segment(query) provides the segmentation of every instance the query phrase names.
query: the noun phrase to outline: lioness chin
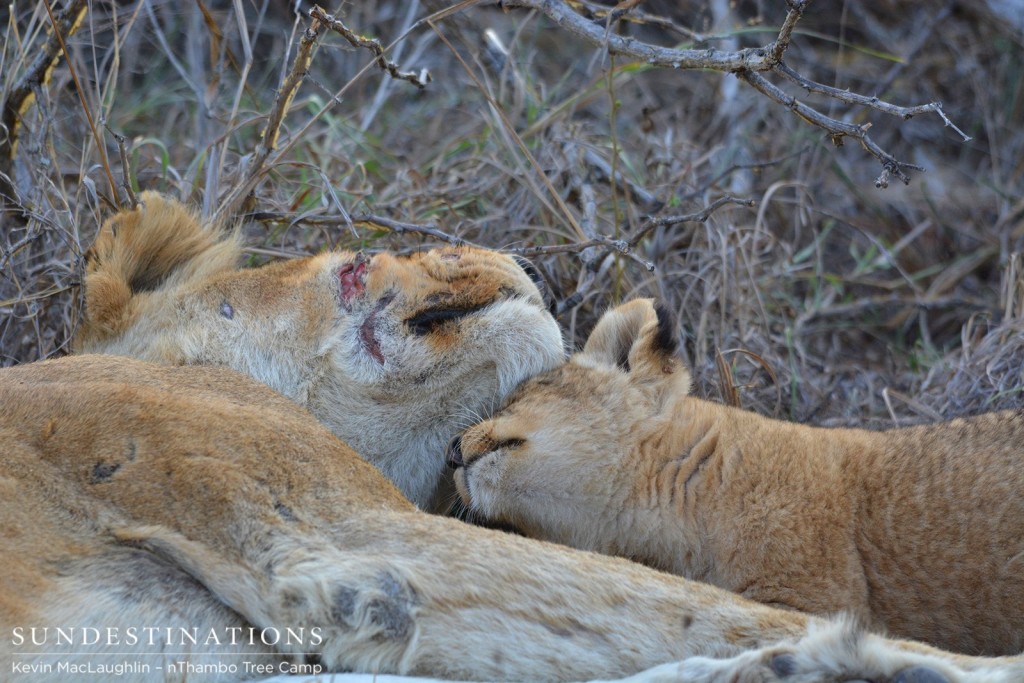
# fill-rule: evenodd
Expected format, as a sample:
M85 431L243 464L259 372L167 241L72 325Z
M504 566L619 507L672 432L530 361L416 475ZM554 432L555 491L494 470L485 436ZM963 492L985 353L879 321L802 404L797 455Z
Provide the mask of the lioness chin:
M251 268L239 268L242 248L237 236L203 224L180 203L147 191L139 209L116 214L105 223L86 257L85 319L74 341L75 352L123 355L163 364L223 366L249 375L310 410L322 423L378 468L421 508L435 511L451 501L451 489L442 487L444 445L472 416L487 415L523 379L559 363L564 357L560 330L548 310L546 287L530 264L496 252L470 248L437 249L402 257L380 252L367 259L353 252L333 252Z
M1013 411L883 432L815 428L770 419L688 396L691 376L677 356L673 324L650 300L635 300L605 314L582 350L561 367L527 381L496 416L468 429L449 451L458 491L469 507L491 520L512 525L530 536L633 559L693 579L709 582L763 603L819 614L847 611L872 628L965 653L1010 654L1024 650L1024 413Z

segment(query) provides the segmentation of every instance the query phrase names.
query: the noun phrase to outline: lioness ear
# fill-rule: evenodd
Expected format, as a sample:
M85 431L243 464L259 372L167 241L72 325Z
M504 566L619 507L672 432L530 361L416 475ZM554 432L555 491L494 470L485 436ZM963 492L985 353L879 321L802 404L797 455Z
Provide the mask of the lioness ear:
M595 327L578 358L585 362L618 366L630 374L631 379L645 383L663 384L667 382L688 392L690 383L689 371L676 355L678 342L675 319L666 308L650 299L639 299L621 305L605 313Z
M152 192L141 194L141 207L113 215L102 226L93 245L86 254L85 298L86 318L76 341L79 346L123 332L129 323L133 301L138 295L168 287L178 286L198 278L205 278L217 272L236 269L241 255L240 243L235 235L203 227L196 216L181 203Z

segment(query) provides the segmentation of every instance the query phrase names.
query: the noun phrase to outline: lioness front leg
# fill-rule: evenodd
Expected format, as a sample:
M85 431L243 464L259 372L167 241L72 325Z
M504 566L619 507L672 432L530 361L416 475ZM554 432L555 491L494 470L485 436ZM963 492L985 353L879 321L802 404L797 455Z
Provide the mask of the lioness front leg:
M631 563L510 536L416 513L383 512L348 520L335 538L279 534L266 543L243 544L246 560L240 563L163 527L148 527L119 534L180 565L253 624L260 627L318 626L324 637L317 654L328 669L410 674L469 680L584 680L637 674L636 681L840 681L860 679L898 683L952 683L1003 680L987 674L1013 664L999 660L973 660L863 634L851 627L753 603L713 587L654 572Z
M319 532L263 534L261 543L238 539L243 561L160 526L118 531L119 538L153 550L186 571L258 628L317 627L324 637L316 652L326 669L435 676L460 680L580 680L631 675L662 663L697 655L726 656L800 636L806 629L807 617L762 606L714 588L653 571L623 560L580 552L418 513L378 511L347 519L332 540Z

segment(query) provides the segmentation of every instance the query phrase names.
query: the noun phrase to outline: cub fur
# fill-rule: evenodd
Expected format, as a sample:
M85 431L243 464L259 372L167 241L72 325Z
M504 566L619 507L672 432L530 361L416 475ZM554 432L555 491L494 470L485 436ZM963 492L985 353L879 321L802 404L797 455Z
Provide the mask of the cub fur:
M846 611L871 628L962 652L1008 654L1024 650L1024 414L1013 410L933 425L883 431L815 428L771 419L689 396L690 373L676 356L672 322L648 300L635 300L605 314L582 349L566 365L527 381L496 416L468 429L449 452L459 493L471 509L496 522L510 524L530 536L633 559L696 580L705 581L763 603L818 614Z
M4 548L0 585L0 679L14 683L64 683L83 671L102 672L133 662L116 680L129 683L175 680L228 682L258 676L243 663L320 665L326 671L412 674L475 681L548 681L633 675L633 683L833 682L860 679L881 683L1016 683L1024 679L1024 660L959 657L915 643L887 640L851 626L758 604L724 591L625 561L475 527L417 510L397 489L300 406L245 375L223 368L162 366L114 356L82 355L0 371L0 548ZM202 671L213 661L234 667Z
M310 410L321 422L391 479L413 502L426 509L438 509L452 495L439 485L444 475L443 447L470 416L489 414L522 379L560 363L564 357L560 331L549 311L540 280L530 265L492 251L468 248L444 248L401 257L382 252L367 258L351 252L329 252L254 268L239 268L243 249L236 235L203 225L181 203L145 192L140 209L118 213L105 223L87 256L85 284L86 317L74 342L75 352L124 355L169 365L208 365L230 368L251 376Z

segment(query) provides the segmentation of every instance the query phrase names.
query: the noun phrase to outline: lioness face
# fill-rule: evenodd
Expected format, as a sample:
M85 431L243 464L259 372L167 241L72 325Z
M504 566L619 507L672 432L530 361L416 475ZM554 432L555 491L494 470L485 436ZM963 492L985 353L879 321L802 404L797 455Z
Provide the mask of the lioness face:
M464 504L487 519L516 527L527 535L586 548L601 549L599 540L577 538L592 524L580 525L575 520L604 518L617 501L627 494L620 473L631 465L623 462L634 448L640 431L648 432L650 420L659 418L670 397L686 396L690 382L689 372L674 355L676 341L668 314L659 316L650 300L636 300L605 313L582 350L562 366L525 382L497 415L470 428L449 445L448 462L455 467L455 484Z
M430 508L443 473L444 443L471 418L489 414L519 382L564 360L561 337L531 267L496 252L466 248L447 248L400 257L384 253L369 257L347 252L328 253L251 269L238 269L238 243L203 229L181 205L147 193L144 209L120 214L106 224L88 258L86 289L87 319L76 340L76 351L119 354L170 364L198 364L228 367L252 376L304 406L365 458L374 463L418 505Z

